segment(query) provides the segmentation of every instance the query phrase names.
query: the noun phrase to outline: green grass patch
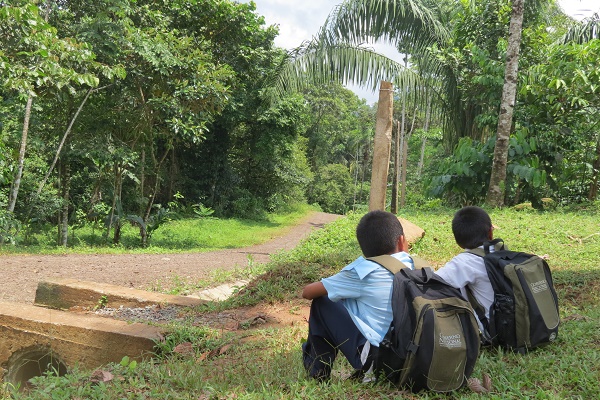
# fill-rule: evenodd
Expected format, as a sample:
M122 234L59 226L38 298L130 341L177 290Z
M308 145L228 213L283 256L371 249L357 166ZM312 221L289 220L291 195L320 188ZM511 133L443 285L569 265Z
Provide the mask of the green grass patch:
M600 270L600 238L597 214L562 211L547 212L499 210L490 212L497 236L503 238L511 249L547 254L559 295L562 323L557 342L523 355L483 349L474 373L476 378L487 372L492 378L493 390L490 394L478 395L465 388L447 395L424 392L415 395L403 393L386 385L355 384L345 380L352 370L342 357L336 362L331 382L323 385L307 379L301 364L300 345L307 332L306 325L295 325L278 329L260 327L229 333L194 326L192 317L198 313L262 303L297 304L298 293L303 285L334 273L360 253L353 233L360 215L350 215L315 232L295 249L280 255L245 289L229 300L201 310L190 310L190 321L171 326L166 344L152 361L140 363L134 367L112 364L104 367L116 377L107 383L90 383L90 371L75 370L65 377L48 376L34 379L35 388L27 394L15 394L7 389L10 396L27 399L85 398L94 399L230 399L337 399L341 398L418 399L585 399L600 398ZM439 267L460 250L453 240L450 223L454 210L404 211L402 216L425 229L426 236L413 246L412 251ZM194 353L186 356L172 351L175 345L183 340L192 343Z
M149 246L145 248L141 247L138 227L127 224L123 226L120 244L114 245L102 235L104 231L96 227L89 225L71 231L68 248L56 246L56 227L45 227L34 234L30 234L24 241L29 245L5 245L0 248L0 254L63 254L67 253L88 254L152 253L156 254L190 252L204 252L223 249L244 247L262 243L272 239L274 235L281 235L314 209L306 205L298 205L286 213L268 214L264 220L220 219L211 217L179 219L170 220L156 230L149 241Z

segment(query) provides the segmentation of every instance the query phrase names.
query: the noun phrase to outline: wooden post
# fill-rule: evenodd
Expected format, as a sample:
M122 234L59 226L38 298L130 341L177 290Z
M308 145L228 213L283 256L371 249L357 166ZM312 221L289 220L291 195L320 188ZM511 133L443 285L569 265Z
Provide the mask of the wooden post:
M386 195L387 187L387 181L391 148L392 132L393 104L393 86L391 82L381 81L380 88L375 131L370 195L369 206L369 211L378 210L385 210Z

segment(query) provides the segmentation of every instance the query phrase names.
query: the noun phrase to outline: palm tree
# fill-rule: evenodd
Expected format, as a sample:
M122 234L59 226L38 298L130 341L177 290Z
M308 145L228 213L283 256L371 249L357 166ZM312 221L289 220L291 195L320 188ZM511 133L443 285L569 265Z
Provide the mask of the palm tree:
M346 0L334 9L316 37L292 51L278 78L279 90L296 90L305 86L307 81L319 84L333 80L347 83L351 82L376 89L380 81L389 81L400 87L422 88L426 85L424 76L373 50L367 43L384 42L391 44L398 49L413 54L425 54L428 47L436 43L445 42L449 37L450 33L439 17L438 6L433 6L431 0ZM440 65L428 59L431 64Z
M384 41L392 44L398 49L410 50L415 53L423 53L427 47L446 40L449 33L435 13L436 8L426 7L423 2L412 0L387 1L363 0L350 0L339 5L328 18L316 38L297 49L291 55L291 62L287 63L279 78L279 87L285 90L301 88L308 80L318 85L334 80L345 82L353 82L369 86L375 89L379 81L389 91L392 87L387 81L404 88L411 87L412 91L424 89L428 86L423 75L373 51L363 43L371 41ZM390 150L392 95L382 97L378 113L371 186L370 209L379 209L385 206L385 194Z
M591 16L581 21L581 23L575 23L561 39L558 43L565 44L572 42L578 43L579 44L587 42L594 39L600 39L600 15L596 13Z
M287 90L301 87L307 80L318 84L331 80L359 84L375 89L379 81L387 80L414 93L424 92L428 88L434 93L434 104L443 109L444 137L448 150L462 137L467 136L482 140L495 133L493 127L481 127L475 122L482 113L493 114L499 105L499 93L483 104L477 97L470 97L461 92L461 64L452 60L440 60L454 47L463 45L460 39L471 34L460 29L473 30L497 52L497 40L506 37L506 26L501 26L492 34L485 31L493 27L482 26L477 13L482 9L493 11L487 15L495 18L500 6L500 2L481 0L460 1L456 0L346 0L333 10L317 36L290 54L289 63L285 65L279 78L279 88ZM407 68L369 48L367 44L376 41L384 41L393 44L399 52L408 55L413 68ZM524 14L531 17L544 16L551 9L556 10L556 0L529 0ZM501 111L500 118L505 120L499 127L501 138L507 138L510 134L512 116ZM423 95L417 97L421 109L425 109L427 96ZM460 14L471 14L471 19L467 22L456 17ZM500 146L498 150L501 158L506 156L507 147ZM500 164L496 169L506 171L506 167ZM598 33L597 28L585 32ZM516 68L513 78L516 84ZM483 89L493 90L493 86L487 87ZM514 0L522 4L524 0ZM496 188L500 183L492 183Z

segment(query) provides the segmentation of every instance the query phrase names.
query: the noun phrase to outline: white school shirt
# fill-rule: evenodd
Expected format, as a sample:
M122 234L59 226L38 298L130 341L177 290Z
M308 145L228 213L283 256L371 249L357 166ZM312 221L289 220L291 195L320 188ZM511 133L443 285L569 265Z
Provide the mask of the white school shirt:
M489 311L494 299L494 292L487 273L484 262L482 257L468 252L462 252L454 257L441 268L435 272L447 282L454 287L459 288L464 297L468 299L466 290L466 286L469 286L475 298L485 310L485 315L489 320ZM482 325L477 317L481 329Z

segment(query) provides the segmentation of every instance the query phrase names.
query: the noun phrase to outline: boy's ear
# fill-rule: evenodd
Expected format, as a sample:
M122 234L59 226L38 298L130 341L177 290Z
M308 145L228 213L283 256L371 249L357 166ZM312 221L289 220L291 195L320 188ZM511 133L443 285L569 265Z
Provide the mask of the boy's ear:
M489 229L488 236L489 240L493 240L493 234L494 228L493 226Z
M398 252L402 251L407 252L408 252L408 243L404 235L401 235L398 240L397 246L398 248Z

